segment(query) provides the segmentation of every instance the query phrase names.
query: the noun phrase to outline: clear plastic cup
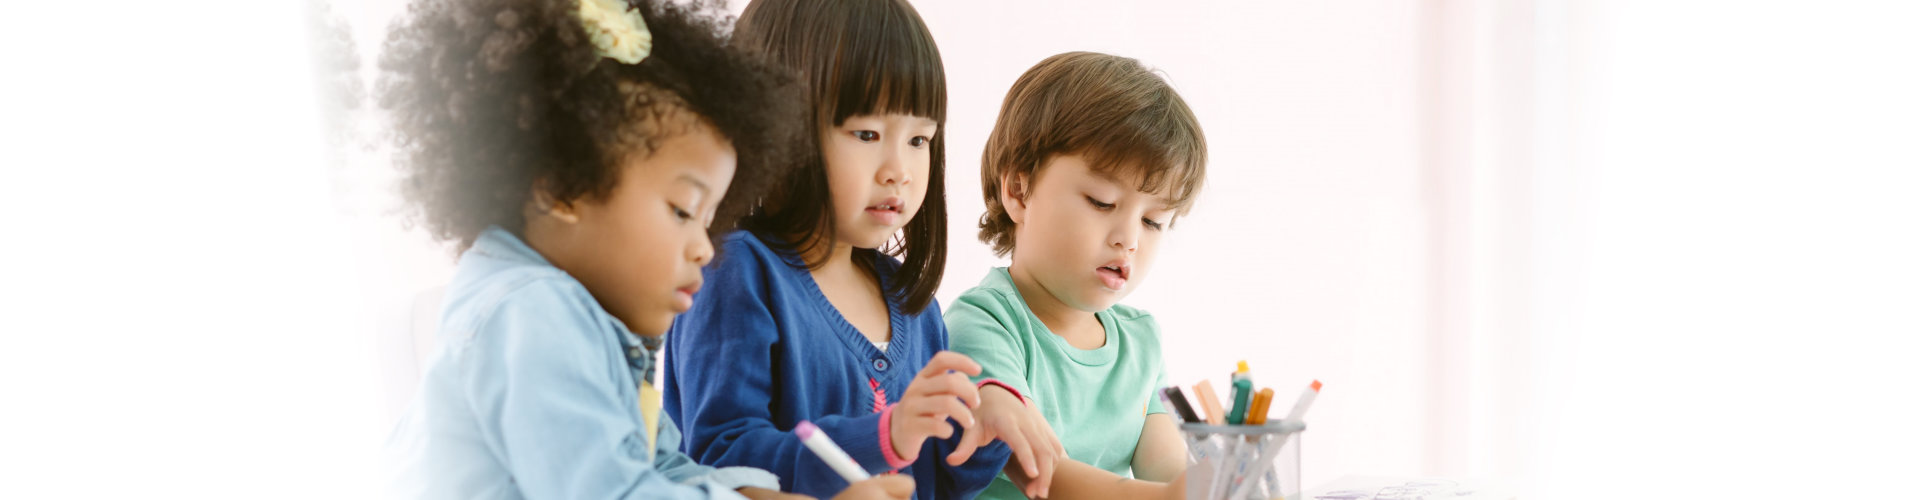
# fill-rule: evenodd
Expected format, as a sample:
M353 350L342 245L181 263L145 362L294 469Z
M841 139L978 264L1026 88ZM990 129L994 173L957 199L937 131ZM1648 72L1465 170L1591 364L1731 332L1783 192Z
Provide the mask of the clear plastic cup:
M1280 420L1257 426L1240 425L1216 426L1197 423L1182 424L1181 428L1189 450L1186 493L1187 499L1230 500L1257 499L1295 499L1302 489L1300 478L1301 435L1305 428L1304 421Z

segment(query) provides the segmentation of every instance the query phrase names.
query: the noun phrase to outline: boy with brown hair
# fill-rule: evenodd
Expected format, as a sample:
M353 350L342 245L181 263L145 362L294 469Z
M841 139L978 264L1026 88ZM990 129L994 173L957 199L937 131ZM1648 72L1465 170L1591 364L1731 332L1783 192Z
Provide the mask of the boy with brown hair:
M982 158L982 182L987 211L980 223L980 239L1013 261L1009 267L993 269L980 284L961 295L945 313L953 349L972 357L984 368L979 377L997 379L1031 398L1025 402L995 386L983 388L977 418L1022 418L1021 412L1039 412L1054 430L1068 458L1057 465L1048 498L1180 497L1184 478L1186 448L1174 421L1153 395L1156 388L1168 384L1161 356L1158 324L1149 313L1117 303L1143 282L1166 230L1190 209L1203 183L1206 158L1205 138L1192 111L1166 81L1132 58L1074 51L1045 59L1022 75L1009 91ZM981 498L1023 498L1024 474L1002 474Z

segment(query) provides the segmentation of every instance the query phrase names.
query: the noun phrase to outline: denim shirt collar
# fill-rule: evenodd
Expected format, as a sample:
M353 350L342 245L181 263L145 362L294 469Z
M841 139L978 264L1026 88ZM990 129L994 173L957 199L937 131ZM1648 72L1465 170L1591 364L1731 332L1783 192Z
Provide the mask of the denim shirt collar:
M467 253L513 265L531 265L557 268L518 236L496 225L487 227L475 240ZM658 356L663 344L663 339L658 337L644 337L633 333L621 320L602 310L604 319L615 332L628 364L638 382L650 382L654 380ZM582 286L581 290L588 300L598 304Z

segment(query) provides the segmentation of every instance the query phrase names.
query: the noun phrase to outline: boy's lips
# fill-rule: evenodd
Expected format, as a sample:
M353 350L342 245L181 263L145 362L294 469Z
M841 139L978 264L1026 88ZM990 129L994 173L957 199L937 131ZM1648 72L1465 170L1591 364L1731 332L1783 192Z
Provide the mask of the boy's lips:
M1116 259L1104 264L1096 269L1096 273L1106 288L1115 291L1123 290L1130 277L1131 271L1131 264L1125 259Z

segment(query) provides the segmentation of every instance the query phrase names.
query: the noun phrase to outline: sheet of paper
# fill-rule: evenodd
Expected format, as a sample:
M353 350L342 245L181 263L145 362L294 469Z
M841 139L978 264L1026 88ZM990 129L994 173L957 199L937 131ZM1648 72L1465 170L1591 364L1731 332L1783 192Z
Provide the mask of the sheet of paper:
M1348 476L1311 490L1300 496L1300 500L1515 500L1514 495L1482 485L1444 478L1424 478Z

